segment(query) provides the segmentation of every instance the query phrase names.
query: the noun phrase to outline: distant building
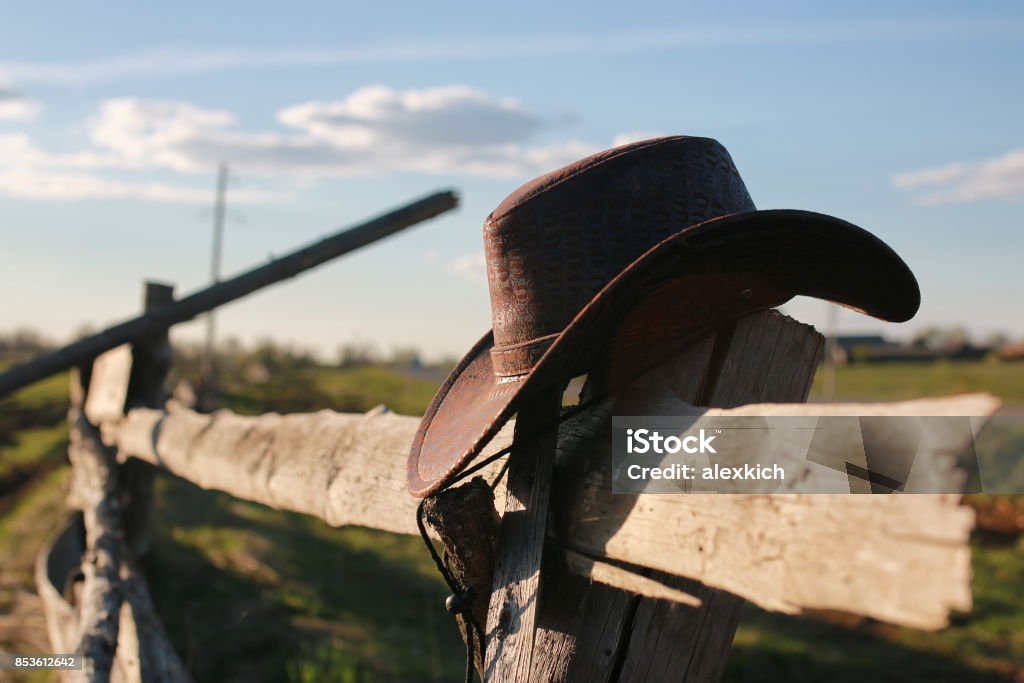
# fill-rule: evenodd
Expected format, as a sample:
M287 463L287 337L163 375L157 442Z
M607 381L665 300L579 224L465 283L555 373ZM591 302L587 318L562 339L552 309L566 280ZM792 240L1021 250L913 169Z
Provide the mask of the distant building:
M834 360L837 364L872 363L929 363L942 360L961 361L982 359L992 351L989 347L977 346L965 343L945 348L933 348L919 344L907 344L890 341L879 335L851 335L835 337Z

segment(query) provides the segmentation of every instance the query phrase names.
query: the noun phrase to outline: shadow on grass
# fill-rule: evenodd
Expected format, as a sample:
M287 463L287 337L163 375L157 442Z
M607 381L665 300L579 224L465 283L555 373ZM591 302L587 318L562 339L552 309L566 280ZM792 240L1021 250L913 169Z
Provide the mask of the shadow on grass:
M312 518L256 506L170 477L159 480L154 545L145 565L156 608L182 658L197 681L434 681L458 679L464 651L455 624L443 610L444 590L418 538L396 536L365 529L332 529Z
M1010 665L994 670L982 670L960 659L919 649L884 638L865 629L852 629L808 618L771 614L748 605L743 613L724 680L734 682L785 681L795 683L826 681L844 683L871 681L893 682L922 681L941 683L1011 683L1018 680Z

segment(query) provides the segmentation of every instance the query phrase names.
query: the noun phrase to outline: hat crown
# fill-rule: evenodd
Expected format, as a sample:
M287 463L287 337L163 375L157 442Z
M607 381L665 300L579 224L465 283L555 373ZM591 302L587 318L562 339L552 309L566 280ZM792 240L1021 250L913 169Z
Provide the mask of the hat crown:
M510 371L502 372L503 363L495 362L496 374L514 374L527 370L546 348L544 341L559 333L605 285L651 247L688 226L720 216L756 209L726 149L714 139L677 136L639 142L602 152L531 181L512 193L484 222L484 238L495 348L492 354L498 362L504 352L511 357Z

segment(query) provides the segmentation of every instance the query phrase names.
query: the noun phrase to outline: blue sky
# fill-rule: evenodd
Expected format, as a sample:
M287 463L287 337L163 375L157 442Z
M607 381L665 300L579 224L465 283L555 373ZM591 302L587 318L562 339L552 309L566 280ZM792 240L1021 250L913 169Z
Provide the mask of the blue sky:
M332 354L338 345L356 340L389 348L415 344L432 355L461 353L490 325L486 283L482 275L480 226L487 213L524 180L619 141L660 133L714 136L730 150L759 208L802 208L831 213L861 225L888 241L910 264L922 285L923 309L912 323L890 327L845 311L839 317L841 331L883 330L902 337L928 325L966 324L979 338L998 329L1023 336L1020 224L1024 182L1024 7L1018 3L519 3L499 7L483 3L397 4L111 3L49 6L44 14L25 3L8 5L0 32L0 307L5 327L29 326L62 340L85 324L96 327L136 312L144 277L174 282L182 294L200 287L208 277L210 211L217 160L232 164L224 271L230 273L435 189L454 187L464 199L458 211L222 310L219 328L246 341L268 336ZM798 300L786 312L810 323L824 322L825 304ZM183 339L199 337L198 325L175 332Z

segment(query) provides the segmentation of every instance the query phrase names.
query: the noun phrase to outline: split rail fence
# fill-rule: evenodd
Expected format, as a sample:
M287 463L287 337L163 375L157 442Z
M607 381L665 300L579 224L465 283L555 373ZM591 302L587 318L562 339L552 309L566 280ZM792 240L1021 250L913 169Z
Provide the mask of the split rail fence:
M772 310L746 316L568 420L539 443L518 440L514 421L504 427L486 451L512 450L470 482L429 500L425 512L432 535L443 544L452 572L478 596L472 608L487 637L475 653L476 668L487 681L707 681L721 678L743 602L786 613L822 609L839 610L913 628L936 629L946 625L951 611L971 609L969 537L974 516L957 495L624 495L611 492L610 423L624 396L641 395L664 415L692 404L720 414L895 415L992 415L999 403L988 394L885 404L796 406L807 399L823 343L818 332ZM391 414L384 406L364 414L320 413L245 417L222 411L204 415L168 401L164 389L170 358L167 328L229 299L206 294L176 301L168 286L149 284L142 323L129 322L38 366L22 366L15 377L0 376L0 393L72 365L69 508L77 512L38 558L37 579L54 651L83 654L85 667L65 674L69 681L188 681L189 676L156 616L138 560L146 551L152 515L152 482L157 469L258 504L314 515L333 526L359 525L395 533L416 534L416 501L405 492L405 461L420 417ZM408 225L455 205L448 195L430 209L403 214ZM230 285L236 297L275 280ZM322 263L322 250L313 249L292 264ZM494 491L482 482L497 478L510 457L508 476ZM538 450L550 448L549 468ZM949 457L948 453L925 454L920 459ZM537 417L524 408L520 422Z

